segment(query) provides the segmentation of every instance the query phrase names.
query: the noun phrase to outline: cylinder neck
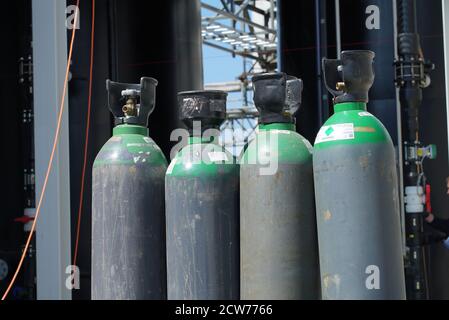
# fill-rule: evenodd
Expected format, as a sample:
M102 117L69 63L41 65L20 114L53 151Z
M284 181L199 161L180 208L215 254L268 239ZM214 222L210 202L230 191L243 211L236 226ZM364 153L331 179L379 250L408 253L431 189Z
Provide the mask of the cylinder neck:
M362 102L346 102L344 103L338 103L334 105L334 109L335 113L347 111L355 111L353 110L365 111L367 110L367 106L366 103Z
M296 125L292 123L272 123L270 124L260 124L259 126L259 130L267 130L265 131L272 130L281 130L296 131Z
M136 134L140 135L147 136L149 135L149 131L148 128L142 126L136 125L132 125L122 124L124 125L119 125L113 128L113 135L130 134Z

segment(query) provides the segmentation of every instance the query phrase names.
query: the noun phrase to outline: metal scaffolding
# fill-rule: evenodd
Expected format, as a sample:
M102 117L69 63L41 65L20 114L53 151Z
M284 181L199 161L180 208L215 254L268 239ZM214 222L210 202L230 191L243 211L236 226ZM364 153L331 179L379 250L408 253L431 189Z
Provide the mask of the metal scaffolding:
M257 109L249 107L243 107L230 110L227 111L227 119L223 124L221 128L222 136L221 138L223 146L236 157L240 156L243 149L255 136L257 124L258 113Z
M203 2L201 6L203 10L202 25L202 35L204 44L224 51L250 59L259 64L261 69L265 71L274 71L276 67L277 36L276 27L276 0L221 0L221 7L216 7Z
M228 92L242 92L242 107L228 110L227 120L222 126L222 143L234 156L239 156L245 145L254 138L257 123L258 111L249 103L247 93L252 90L251 76L259 73L276 71L277 65L277 11L276 0L220 0L220 6L214 6L202 1L202 32L203 44L229 53L234 56L240 56L244 59L242 74L237 76L238 80L209 84L204 85L206 90L222 90ZM251 66L247 67L247 62L251 62Z

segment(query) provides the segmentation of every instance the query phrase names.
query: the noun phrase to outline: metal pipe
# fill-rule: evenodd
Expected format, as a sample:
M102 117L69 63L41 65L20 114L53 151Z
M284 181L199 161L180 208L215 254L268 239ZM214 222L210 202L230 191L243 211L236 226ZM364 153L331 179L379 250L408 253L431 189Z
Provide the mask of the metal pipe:
M404 198L404 169L402 165L403 161L403 148L402 150L403 141L401 127L402 129L402 121L401 116L397 116L397 133L398 141L397 145L400 146L397 148L398 160L398 173L400 196L400 204L401 226L403 254L405 255L406 249L406 238L405 221ZM393 18L394 24L393 24L395 40L394 39L395 51L395 60L398 60L398 43L397 38L398 34L397 21L397 0L393 0L392 4L393 8ZM399 96L399 88L396 88L396 101L397 115L401 115L401 108Z
M449 79L449 23L449 5L446 0L442 0L442 4L443 24L444 38L443 36L444 42L444 51L445 69L445 73L446 79ZM449 128L449 83L447 80L446 83L446 97L447 103L446 102L447 113L446 111L447 117L447 127ZM449 130L448 131L448 143L449 141Z
M322 87L321 62L322 58L321 49L321 23L320 4L321 0L315 0L315 38L317 46L316 53L316 60L317 82L317 92L318 100L317 98L318 106L318 125L321 126L323 122L323 104L322 100L323 92Z
M208 41L203 41L203 44L207 45L214 48L221 50L238 55L244 57L259 61L262 61L262 59L258 57L248 53L237 51L233 51L233 50L228 48L222 47L218 45Z
M417 21L416 8L416 4L415 0L402 0L397 3L398 25L398 33L417 33Z
M278 0L276 4L277 8L277 56L276 58L277 62L277 70L280 71L282 70L282 58L281 60L282 53L282 49L281 45L282 35L280 23L282 20L280 4L282 0Z
M398 58L395 64L396 68L396 83L399 88L399 98L401 107L402 127L402 133L405 157L403 164L404 168L405 201L407 205L405 206L406 243L409 250L406 268L407 298L415 300L428 299L428 291L427 276L424 247L423 218L425 211L424 206L418 201L411 201L420 197L420 173L418 168L419 160L415 156L413 150L420 148L419 135L419 111L422 101L422 90L425 86L426 74L424 73L425 65L422 55L417 27L416 0L400 0L397 2Z
M336 40L337 58L340 59L341 57L341 53L342 49L341 42L341 31L340 12L340 0L335 0L335 12L336 32Z

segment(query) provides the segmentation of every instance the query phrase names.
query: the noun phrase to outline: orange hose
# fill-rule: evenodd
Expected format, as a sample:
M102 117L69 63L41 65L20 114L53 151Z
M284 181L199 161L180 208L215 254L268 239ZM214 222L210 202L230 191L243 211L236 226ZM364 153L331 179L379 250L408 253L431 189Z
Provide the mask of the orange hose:
M95 0L92 0L92 17L91 38L90 61L89 84L88 102L87 115L87 119L85 135L84 156L82 172L81 181L80 195L76 236L75 246L73 260L73 266L77 264L78 249L79 245L80 231L84 194L85 175L86 173L87 159L89 139L90 121L91 113L92 91L93 68L94 58L94 51L95 29Z
M20 271L27 253L36 228L36 224L38 220L42 203L44 198L50 173L52 168L55 153L59 140L62 118L64 107L65 98L66 94L70 68L70 62L72 58L73 48L76 30L76 28L74 27L72 31L71 39L66 70L64 84L59 111L57 125L53 143L53 146L48 165L42 189L39 199L34 220L28 237L18 265L16 270L6 290L1 299L3 301L6 299L15 282L18 275ZM78 21L78 14L79 10L75 10L74 25L75 27ZM79 0L77 0L76 6L79 8Z

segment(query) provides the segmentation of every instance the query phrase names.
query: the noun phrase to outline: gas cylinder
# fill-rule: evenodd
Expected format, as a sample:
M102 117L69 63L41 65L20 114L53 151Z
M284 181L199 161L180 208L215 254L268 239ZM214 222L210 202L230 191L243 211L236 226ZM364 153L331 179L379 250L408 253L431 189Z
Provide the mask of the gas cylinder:
M105 300L166 299L165 211L164 206L164 180L167 163L166 159L160 149L148 135L147 122L150 114L154 109L157 80L150 78L142 78L140 84L126 84L107 81L108 101L109 107L116 120L112 138L103 146L96 158L93 167L92 226L92 299Z
M368 92L374 82L373 64L375 55L372 51L344 51L339 60L323 59L323 69L327 88L334 96L334 113L320 130L315 142L313 159L320 260L322 299L405 299L404 272L400 222L398 180L393 143L387 131L380 121L367 111Z
M245 300L298 299L319 299L319 274L312 164L312 145L296 131L294 115L299 108L301 100L302 80L280 73L269 73L253 76L254 101L260 115L256 138L249 143L240 162L241 214L241 298Z
M218 300L239 299L239 167L231 154L218 144L219 128L226 116L226 93L221 91L193 91L179 93L178 98L181 120L188 128L188 143L178 152L169 165L166 176L167 272L168 288L168 299L179 300Z

